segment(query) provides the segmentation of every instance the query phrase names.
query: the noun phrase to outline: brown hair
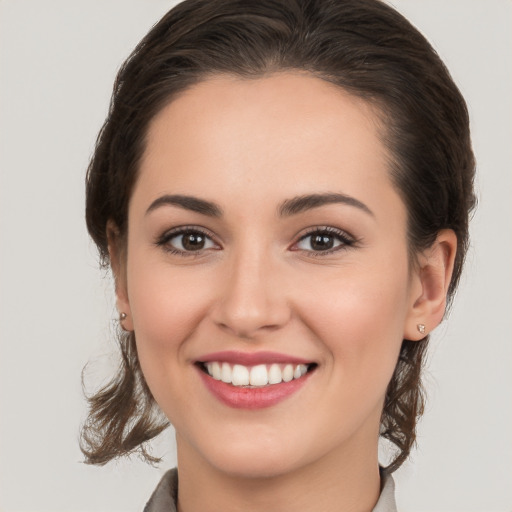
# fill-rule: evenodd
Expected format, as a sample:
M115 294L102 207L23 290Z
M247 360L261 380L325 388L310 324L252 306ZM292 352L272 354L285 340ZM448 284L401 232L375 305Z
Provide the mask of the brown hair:
M454 229L458 244L454 270L449 289L449 300L453 295L460 276L468 242L468 219L475 202L473 191L474 161L470 140L468 114L464 100L439 57L424 37L401 15L380 0L186 0L167 13L140 42L118 73L108 115L99 135L87 176L86 218L88 230L98 247L103 264L108 265L107 222L112 219L122 236L126 234L128 205L144 147L148 125L155 115L180 92L214 74L227 73L250 79L281 70L301 70L335 84L374 105L381 114L384 130L383 139L391 154L390 170L393 181L408 209L408 236L411 262L417 252L430 246L442 228ZM122 363L114 379L89 399L90 413L82 432L82 449L88 462L102 464L116 457L138 450L149 460L155 460L144 450L144 443L162 431L168 424L158 413L139 366L134 333L120 335ZM390 472L397 469L407 457L414 443L417 420L422 413L424 400L420 377L428 340L427 336L420 341L403 340L398 362L387 392L381 420L381 435L397 446L397 455L389 467Z

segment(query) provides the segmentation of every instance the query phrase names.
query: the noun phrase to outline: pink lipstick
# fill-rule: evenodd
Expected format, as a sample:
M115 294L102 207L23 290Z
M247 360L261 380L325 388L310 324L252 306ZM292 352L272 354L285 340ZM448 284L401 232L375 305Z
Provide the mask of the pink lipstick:
M204 355L196 363L201 378L209 391L219 400L230 407L248 409L259 409L275 405L298 391L309 379L317 364L304 359L272 352L262 352L250 353L226 351Z

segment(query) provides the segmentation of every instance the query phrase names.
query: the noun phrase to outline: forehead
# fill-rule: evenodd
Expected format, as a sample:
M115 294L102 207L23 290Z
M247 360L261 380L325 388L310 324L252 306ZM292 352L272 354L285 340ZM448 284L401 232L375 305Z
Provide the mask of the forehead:
M164 193L189 193L192 186L196 194L208 196L213 193L242 194L250 187L252 197L265 196L298 195L318 191L334 191L356 196L369 196L370 192L382 194L388 189L397 201L388 173L388 153L379 136L379 117L374 107L334 85L306 73L277 73L257 79L243 79L230 76L217 76L193 86L169 103L152 121L149 127L137 187L147 195Z

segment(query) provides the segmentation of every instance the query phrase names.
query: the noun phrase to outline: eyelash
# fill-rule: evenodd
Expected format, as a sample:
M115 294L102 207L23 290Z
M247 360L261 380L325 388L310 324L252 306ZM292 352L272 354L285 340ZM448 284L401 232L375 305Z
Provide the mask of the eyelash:
M346 232L342 230L328 226L312 228L300 237L298 241L293 244L295 246L312 235L325 235L336 238L342 243L333 248L322 251L318 251L299 249L291 249L295 251L306 252L309 256L316 257L321 257L332 254L341 250L346 250L356 245L358 241ZM202 255L205 249L201 249L196 251L185 251L172 247L169 243L172 239L181 235L192 234L199 234L213 241L213 236L208 232L196 226L185 226L170 230L157 239L156 245L164 248L164 250L171 254L183 257L197 257Z
M341 244L333 248L327 250L321 251L295 249L299 251L307 252L310 257L321 257L331 255L336 252L354 247L358 241L352 236L346 232L337 228L326 226L323 227L316 227L312 228L302 235L297 242L295 242L294 246L298 244L302 241L313 235L325 235L336 238L341 242Z
M175 248L169 245L170 240L181 235L192 234L200 234L206 238L213 240L213 236L208 232L196 226L184 226L182 227L176 228L164 233L156 242L156 245L162 247L166 251L171 254L184 257L197 257L202 255L204 249L193 251L183 251Z

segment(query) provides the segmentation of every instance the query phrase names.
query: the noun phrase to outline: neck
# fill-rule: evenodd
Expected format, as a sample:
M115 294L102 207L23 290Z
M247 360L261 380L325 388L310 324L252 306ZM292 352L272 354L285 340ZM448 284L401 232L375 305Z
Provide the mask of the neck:
M369 512L374 508L380 493L380 477L378 468L377 445L369 447L367 443L360 445L352 443L345 449L336 450L313 462L282 474L275 474L263 476L249 476L228 474L197 457L192 448L184 440L177 438L179 478L178 512L237 512L241 510L248 512L295 512L299 510L321 510L327 512Z

